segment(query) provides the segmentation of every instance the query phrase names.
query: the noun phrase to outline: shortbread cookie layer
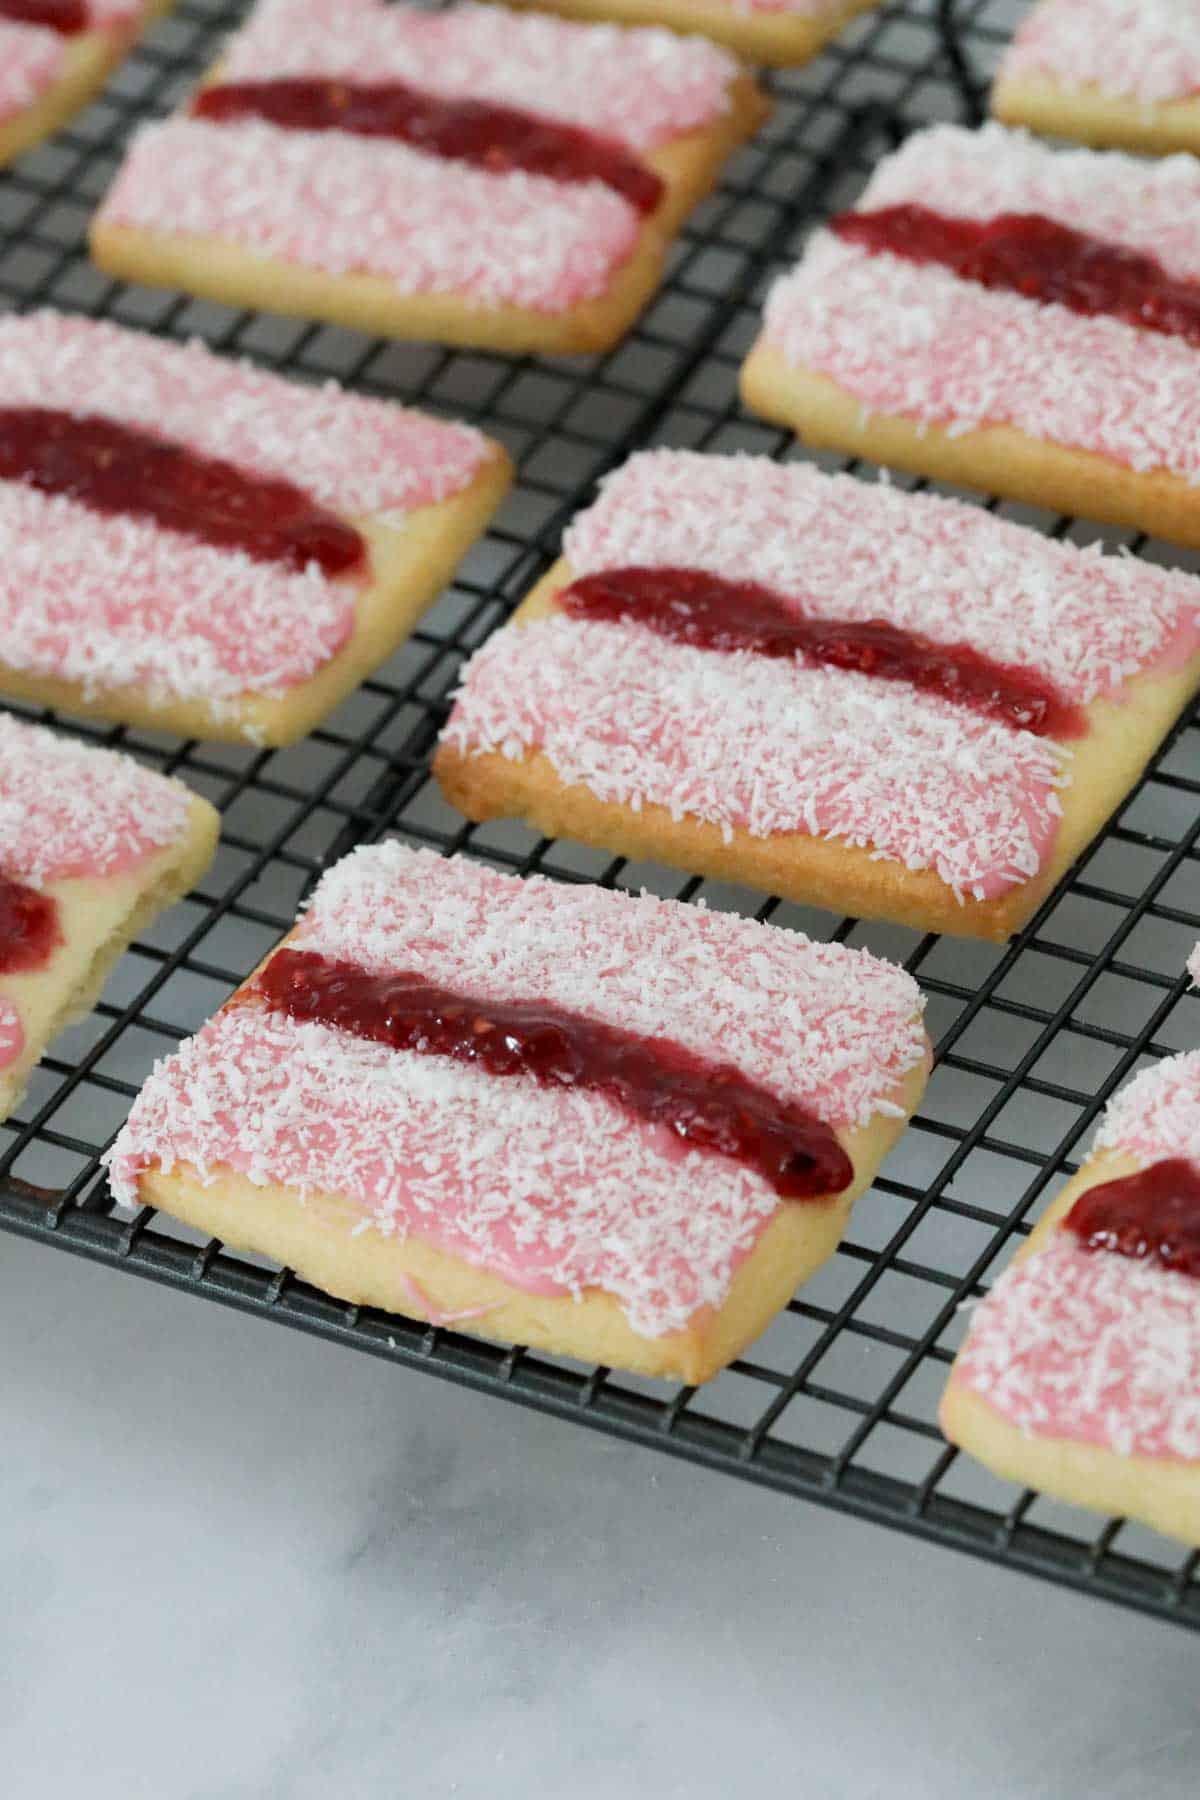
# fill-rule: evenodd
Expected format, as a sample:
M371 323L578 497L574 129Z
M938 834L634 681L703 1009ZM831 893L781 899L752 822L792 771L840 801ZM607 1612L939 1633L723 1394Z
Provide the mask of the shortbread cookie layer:
M778 67L799 66L814 58L853 18L878 6L878 0L506 0L510 5L555 13L566 18L589 21L610 21L633 26L663 26L683 34L699 33L728 47L748 63Z
M167 13L173 0L87 0L88 28L68 36L50 29L0 17L0 167L57 130L92 97L148 25Z
M682 41L667 33L576 25L467 4L434 15L369 0L265 0L207 85L324 81L362 84L399 83L430 98L508 108L552 132L561 127L631 155L662 187L648 213L605 183L453 159L404 142L347 131L294 129L253 116L219 121L186 113L139 133L91 231L94 258L111 273L269 310L325 318L359 329L509 350L595 350L621 337L658 284L667 245L687 213L713 185L722 162L765 116L764 98L726 53L699 39Z
M1012 1265L976 1309L943 1399L940 1416L945 1435L996 1473L1077 1505L1140 1521L1188 1543L1200 1544L1200 1287L1195 1276L1108 1249L1087 1248L1063 1223L1083 1194L1173 1158L1200 1165L1200 1051L1168 1059L1134 1079L1111 1103L1092 1156L1047 1212Z
M910 469L1111 522L1136 526L1185 543L1200 542L1200 355L1188 337L1105 314L1093 316L960 276L949 268L870 248L826 231L817 235L797 269L777 283L768 300L764 330L743 371L743 393L754 410L796 428L808 441L874 456ZM1189 157L1148 165L1116 153L1054 152L992 124L976 134L945 126L918 134L878 168L852 219L896 208L929 212L952 223L1034 215L1119 251L1142 253L1160 265L1167 299L1179 288L1191 304L1200 276L1200 165Z
M7 1117L20 1098L31 1071L57 1032L90 1010L118 956L143 926L194 885L213 858L219 822L213 807L177 782L147 770L125 755L88 747L0 714L0 1117Z
M967 505L824 475L807 466L661 450L632 458L567 533L564 558L469 664L434 766L444 793L472 819L519 815L538 830L756 885L804 902L966 935L1002 938L1027 920L1119 803L1200 681L1200 590L1193 578L1044 538ZM804 652L782 657L669 640L629 615L617 621L569 614L560 599L575 581L606 571L680 569L764 587L805 618L857 626L881 621L920 646L972 647L1003 667L1040 681L1078 716L1066 736L1039 735L946 697Z
M992 109L1000 119L1101 147L1114 146L1155 152L1194 151L1200 144L1200 4L1195 0L1040 0L1023 20L1000 66L992 92Z
M290 742L314 726L404 639L482 529L508 483L508 459L479 432L326 386L307 388L213 356L197 344L182 347L82 319L42 314L0 321L0 466L18 473L0 485L0 689L72 712L203 736L274 744ZM284 480L311 500L320 529L362 541L359 562L337 574L299 552L288 561L188 535L186 508L179 528L164 525L160 477L132 477L127 510L106 511L72 491L55 491L50 475L23 479L7 435L15 426L71 424L81 415L142 434L262 485ZM251 488L271 518L274 488Z
M373 1039L319 1014L281 1010L263 997L272 962L146 1084L109 1158L117 1198L158 1205L226 1240L287 1262L336 1295L484 1335L652 1373L704 1380L738 1352L836 1245L850 1209L919 1098L929 1059L917 988L906 974L869 956L673 902L513 878L390 843L361 850L326 875L302 921L277 953L392 982L396 1006L420 983L461 996L484 1032L489 1007L509 1006L627 1036L672 1067L688 1057L711 1069L702 1089L718 1097L732 1081L753 1084L770 1109L818 1121L845 1170L841 1191L785 1200L761 1169L634 1110L588 1079L540 1081L526 1064L511 1072Z

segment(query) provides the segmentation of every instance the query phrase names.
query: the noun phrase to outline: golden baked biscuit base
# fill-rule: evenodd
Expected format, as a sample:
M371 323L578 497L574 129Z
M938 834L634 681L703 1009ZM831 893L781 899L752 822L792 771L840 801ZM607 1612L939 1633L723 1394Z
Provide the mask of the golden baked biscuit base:
M194 887L213 859L219 832L219 816L207 800L191 795L187 830L180 840L144 860L135 868L112 876L63 879L46 882L42 891L57 902L62 941L43 968L28 972L0 974L0 998L15 1005L26 1037L20 1057L0 1071L0 1119L7 1118L22 1096L32 1071L55 1035L91 1012L115 963L143 927Z
M412 511L398 527L372 518L351 520L367 542L374 577L357 599L355 623L348 642L312 677L271 698L250 693L223 703L154 695L138 684L92 690L77 682L38 676L0 664L0 692L72 714L205 739L277 747L292 744L311 731L406 640L420 617L449 581L468 550L477 541L511 482L511 465L505 451L493 445L493 453L467 488L446 500Z
M1096 1445L1029 1434L1010 1424L990 1403L955 1378L953 1368L939 1408L939 1421L946 1438L997 1475L1066 1502L1108 1515L1135 1520L1187 1544L1200 1545L1200 1466L1182 1461L1123 1455ZM1123 1152L1104 1152L1090 1159L1054 1201L1014 1260L1021 1260L1044 1249L1055 1228L1083 1191L1145 1167L1144 1161Z
M545 11L576 21L662 26L685 35L703 35L726 46L748 63L776 67L799 66L813 59L855 16L878 7L879 0L846 0L834 10L815 16L781 13L743 13L721 0L504 0L515 9Z
M992 89L991 112L1000 121L1099 148L1121 148L1157 154L1200 151L1200 99L1190 98L1152 103L1106 93L1095 87L1064 89L1050 81L1000 78Z
M0 123L0 168L58 130L98 92L114 68L124 59L140 35L169 12L174 0L147 0L131 30L98 29L82 33L68 41L63 71L53 85L32 105Z
M147 231L95 219L88 235L92 258L105 273L144 285L176 288L203 298L252 309L319 320L383 337L422 339L462 347L547 354L603 351L618 344L659 287L669 246L687 214L715 187L723 162L765 121L771 107L748 75L734 83L728 111L708 128L680 136L644 159L667 184L662 202L643 224L635 251L616 272L608 293L557 314L516 306L489 306L452 293L400 294L386 278L365 274L332 275L248 250L224 240Z
M1182 668L1157 677L1140 676L1128 683L1120 702L1099 700L1086 709L1088 735L1073 742L1072 785L1061 793L1063 811L1052 856L1037 877L989 900L960 899L932 870L911 870L866 848L797 833L758 837L738 828L727 839L718 826L647 803L638 809L599 799L587 786L565 784L543 753L512 760L499 752L463 752L444 742L437 751L433 769L444 796L472 821L514 816L549 837L567 837L634 859L660 862L709 877L745 883L793 901L951 935L1003 941L1027 922L1114 812L1200 684L1199 655ZM568 564L560 560L527 597L506 629L516 629L554 610L556 594L575 578Z
M911 1071L894 1095L904 1118L876 1115L866 1127L836 1133L854 1166L854 1183L837 1198L782 1202L735 1275L723 1305L697 1315L688 1330L654 1338L634 1332L615 1297L597 1288L579 1298L535 1295L413 1236L402 1238L354 1230L366 1215L346 1196L253 1183L228 1167L217 1168L206 1186L191 1165L177 1165L169 1174L151 1169L139 1176L139 1198L235 1248L268 1256L339 1299L437 1323L495 1342L521 1345L633 1372L698 1384L713 1377L763 1331L800 1285L835 1252L855 1200L869 1187L883 1159L903 1130L924 1089L928 1070L923 1064ZM479 1317L455 1319L483 1308Z
M761 339L748 356L741 373L741 395L748 408L770 421L790 428L811 447L836 449L918 474L1103 523L1134 528L1184 546L1200 547L1200 488L1165 470L1139 472L1099 454L1034 438L1010 426L996 425L955 433L900 416L867 412L862 402L823 374L787 363L779 351Z

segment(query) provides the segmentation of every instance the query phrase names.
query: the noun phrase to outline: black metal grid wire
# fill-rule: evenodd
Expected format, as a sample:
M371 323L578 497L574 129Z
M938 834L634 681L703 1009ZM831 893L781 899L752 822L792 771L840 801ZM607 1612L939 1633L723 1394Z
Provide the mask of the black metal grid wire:
M790 439L737 411L735 372L753 337L765 285L824 212L851 199L876 155L917 121L977 115L983 80L1012 22L1011 0L899 0L861 21L809 69L774 79L777 113L683 233L665 288L623 347L599 359L515 359L395 345L113 284L88 266L83 229L136 122L171 108L245 9L219 0L184 0L85 115L0 178L0 304L52 304L208 342L308 380L324 377L475 420L506 442L520 463L519 488L409 645L301 747L266 753L65 724L83 737L123 745L212 798L224 815L221 853L199 891L150 929L123 960L94 1016L56 1042L0 1140L0 1227L288 1325L1180 1622L1200 1627L1198 1560L1140 1528L1096 1519L997 1482L943 1444L934 1408L963 1328L962 1305L978 1296L1079 1158L1104 1101L1140 1064L1200 1041L1200 1010L1180 971L1200 928L1200 730L1183 721L1110 827L1020 937L1005 948L963 944L827 915L546 840L511 825L470 828L438 798L427 763L461 661L552 561L561 527L606 467L650 442L798 455ZM292 1275L196 1238L149 1209L131 1220L115 1214L96 1160L153 1061L197 1027L291 921L297 900L326 865L354 845L388 833L525 872L655 889L871 947L905 962L926 991L939 1060L924 1109L852 1221L848 1241L756 1345L719 1380L696 1392L500 1348L328 1299ZM1004 508L1053 532L1090 535L1070 521ZM1135 553L1181 558L1132 537Z

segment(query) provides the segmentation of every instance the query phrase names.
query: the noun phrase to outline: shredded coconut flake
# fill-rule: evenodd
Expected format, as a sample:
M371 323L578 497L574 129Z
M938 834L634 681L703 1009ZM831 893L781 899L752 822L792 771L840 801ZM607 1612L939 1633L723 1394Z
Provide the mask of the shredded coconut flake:
M496 1079L445 1058L394 1052L318 1024L299 1024L255 1008L238 1008L219 1016L151 1075L108 1159L119 1199L134 1205L141 1171L189 1163L208 1181L230 1166L254 1181L349 1195L384 1236L413 1234L533 1292L578 1295L597 1287L615 1295L635 1330L652 1337L685 1327L700 1307L717 1305L779 1202L762 1177L723 1158L684 1150L668 1131L636 1124L596 1092L546 1088L527 1078ZM582 1004L589 1015L665 1032L811 1101L828 1101L831 1116L847 1121L894 1109L894 1083L925 1055L917 988L907 976L872 957L673 903L502 876L473 865L387 845L363 849L324 878L303 928L308 946L477 986L483 992Z
M965 642L999 660L1042 673L1070 700L1086 704L1152 664L1183 661L1200 651L1200 582L1190 576L1053 540L959 502L875 486L800 464L781 465L765 458L660 450L636 455L604 482L600 500L576 519L564 538L564 555L577 576L626 567L688 567L769 586L812 616L887 621L947 645Z
M1033 1434L1101 1445L1123 1455L1200 1460L1200 1286L1195 1279L1122 1256L1084 1250L1071 1235L1059 1229L1045 1248L1006 1270L973 1315L970 1334L954 1374L1017 1427ZM1200 1163L1200 1051L1169 1058L1138 1075L1109 1103L1095 1149L1126 1153L1148 1162L1180 1157Z
M789 363L825 374L862 403L864 419L874 412L907 417L959 433L990 424L1006 424L1039 438L1097 453L1138 471L1163 470L1200 483L1200 384L1196 352L1184 340L963 281L939 266L914 264L818 233L798 267L774 285L766 307L766 338ZM1081 228L1155 253L1176 276L1200 274L1200 163L1183 156L1148 164L1115 153L1053 152L995 125L973 134L946 125L918 135L879 168L862 201L864 208L913 200L950 213L984 218L999 210L1040 210Z
M91 747L0 714L0 867L11 877L38 887L50 880L86 876L106 877L125 871L181 839L187 828L190 797L183 785L146 769L124 754Z
M1187 98L1200 91L1200 4L1195 0L1041 0L1022 21L998 71L1001 82L1047 82L1071 92L1092 88L1104 94L1141 101L1147 106Z

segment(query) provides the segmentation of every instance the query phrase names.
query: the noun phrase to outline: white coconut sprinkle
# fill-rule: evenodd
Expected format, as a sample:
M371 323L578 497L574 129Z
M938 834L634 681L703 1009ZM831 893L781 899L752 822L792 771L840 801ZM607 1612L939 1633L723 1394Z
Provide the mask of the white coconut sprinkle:
M51 880L84 875L102 877L122 872L180 840L187 829L191 797L182 784L144 768L127 755L86 745L0 714L0 870L35 887Z
M1200 4L1195 0L1040 0L1021 22L997 74L1002 83L1048 82L1071 93L1093 88L1106 95L1139 101L1147 105L1185 99L1200 91Z

